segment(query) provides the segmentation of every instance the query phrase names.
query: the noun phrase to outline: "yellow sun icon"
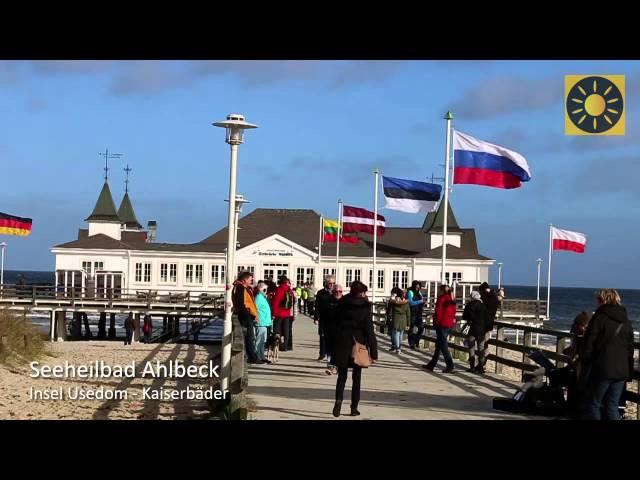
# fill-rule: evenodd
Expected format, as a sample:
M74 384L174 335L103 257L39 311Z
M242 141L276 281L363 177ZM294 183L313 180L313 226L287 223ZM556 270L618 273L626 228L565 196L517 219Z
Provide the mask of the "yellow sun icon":
M569 135L625 135L624 75L596 76L587 76L567 75L565 79L565 133Z

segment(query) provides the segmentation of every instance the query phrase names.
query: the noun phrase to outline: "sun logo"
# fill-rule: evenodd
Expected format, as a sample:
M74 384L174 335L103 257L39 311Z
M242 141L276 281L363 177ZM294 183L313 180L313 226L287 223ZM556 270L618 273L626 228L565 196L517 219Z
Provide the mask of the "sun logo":
M593 76L573 75L566 75L565 80L565 134L570 135L625 135L625 112L624 108L625 80L624 75Z

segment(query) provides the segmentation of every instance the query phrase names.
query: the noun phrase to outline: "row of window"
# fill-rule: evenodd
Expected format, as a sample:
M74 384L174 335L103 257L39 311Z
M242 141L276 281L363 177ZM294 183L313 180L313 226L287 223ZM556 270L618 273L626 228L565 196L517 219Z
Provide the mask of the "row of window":
M184 284L204 284L204 266L201 264L185 264L184 269ZM160 263L160 283L177 283L178 267L178 263ZM135 262L135 273L134 278L136 283L151 283L152 275L152 264L148 262ZM211 265L209 283L213 285L223 285L225 282L225 265Z

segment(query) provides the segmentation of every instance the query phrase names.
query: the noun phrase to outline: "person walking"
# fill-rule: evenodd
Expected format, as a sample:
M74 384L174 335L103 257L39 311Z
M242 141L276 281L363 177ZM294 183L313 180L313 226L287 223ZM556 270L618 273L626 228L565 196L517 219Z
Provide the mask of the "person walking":
M329 318L329 305L331 301L332 295L335 285L335 277L332 275L326 275L324 282L324 288L318 291L316 295L316 302L317 304L314 313L314 324L318 325L319 345L319 361L328 361L328 354L326 346L326 339L323 325Z
M143 327L144 343L146 344L151 343L152 324L151 317L150 315L146 315L144 316Z
M442 285L440 294L436 302L436 306L434 314L433 321L436 332L436 347L432 359L424 368L430 371L433 371L439 359L440 353L442 353L445 360L446 366L442 373L450 373L454 371L454 364L448 348L448 336L449 330L455 326L456 305L455 300L450 287L447 285Z
M314 318L315 313L316 291L315 287L310 283L306 286L307 304L307 313L310 317Z
M132 313L129 313L129 314L125 320L124 324L125 332L125 338L124 345L131 345L132 343L133 334L134 328L134 318Z
M626 309L621 303L620 293L613 289L603 289L598 292L597 298L598 306L586 329L581 356L581 364L588 373L588 385L586 418L593 420L621 420L620 414L618 409L621 397L627 381L631 381L634 367L634 337L632 325L629 320Z
M338 369L333 416L340 417L344 391L348 373L348 369L352 368L351 412L352 416L360 415L358 408L360 397L362 368L354 363L353 354L353 346L357 342L367 347L371 360L375 362L378 358L377 343L373 327L372 310L372 303L366 298L367 286L359 281L354 281L350 287L350 293L339 300L336 312L336 321L335 342L333 350L334 356L333 361Z
M278 281L278 286L272 298L271 309L274 320L273 325L274 333L281 335L282 341L280 347L280 351L292 350L292 327L293 309L295 298L288 279L286 276L281 276Z
M271 310L267 296L268 285L263 282L259 282L256 289L255 299L257 311L258 313L256 331L256 357L259 363L272 363L265 356L265 347L267 339L268 331L272 324Z
M253 282L253 273L246 271L241 273L233 284L232 299L234 312L237 314L239 322L245 331L245 349L248 363L253 364L258 363L257 360L255 346L255 332L256 318L258 314L251 287Z
M404 293L401 289L396 287L392 292L392 296L389 300L387 306L387 321L390 327L391 347L389 352L401 353L402 338L405 331L411 325L411 316L410 303L404 297Z
M464 309L462 318L466 321L469 326L469 330L467 338L467 344L469 348L469 362L470 366L467 372L477 373L481 374L485 373L484 367L485 361L485 337L489 322L487 308L482 302L480 293L476 291L471 292L470 300L467 304Z
M485 334L485 344L490 339L494 326L498 310L501 305L501 300L493 289L492 290L487 282L483 282L479 288L482 303L484 304L487 310L487 330ZM483 369L486 362L486 357L482 365Z
M410 288L407 292L407 298L410 309L411 320L410 321L409 346L412 349L419 348L420 341L424 333L424 323L423 312L425 300L421 294L422 285L419 281L414 280Z
M331 296L329 300L328 309L323 322L323 335L325 341L327 368L325 372L328 375L333 375L337 373L337 369L335 363L335 348L337 324L337 309L339 302L343 297L343 287L337 283L333 289Z

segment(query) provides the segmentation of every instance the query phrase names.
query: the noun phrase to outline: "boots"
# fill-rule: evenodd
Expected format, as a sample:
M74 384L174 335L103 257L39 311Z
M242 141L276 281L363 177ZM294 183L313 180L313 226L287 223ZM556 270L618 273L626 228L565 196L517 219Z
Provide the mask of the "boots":
M360 413L357 409L357 407L351 406L351 416L359 416L360 414Z
M342 404L342 401L336 401L332 412L334 417L339 417L340 415L341 408Z

